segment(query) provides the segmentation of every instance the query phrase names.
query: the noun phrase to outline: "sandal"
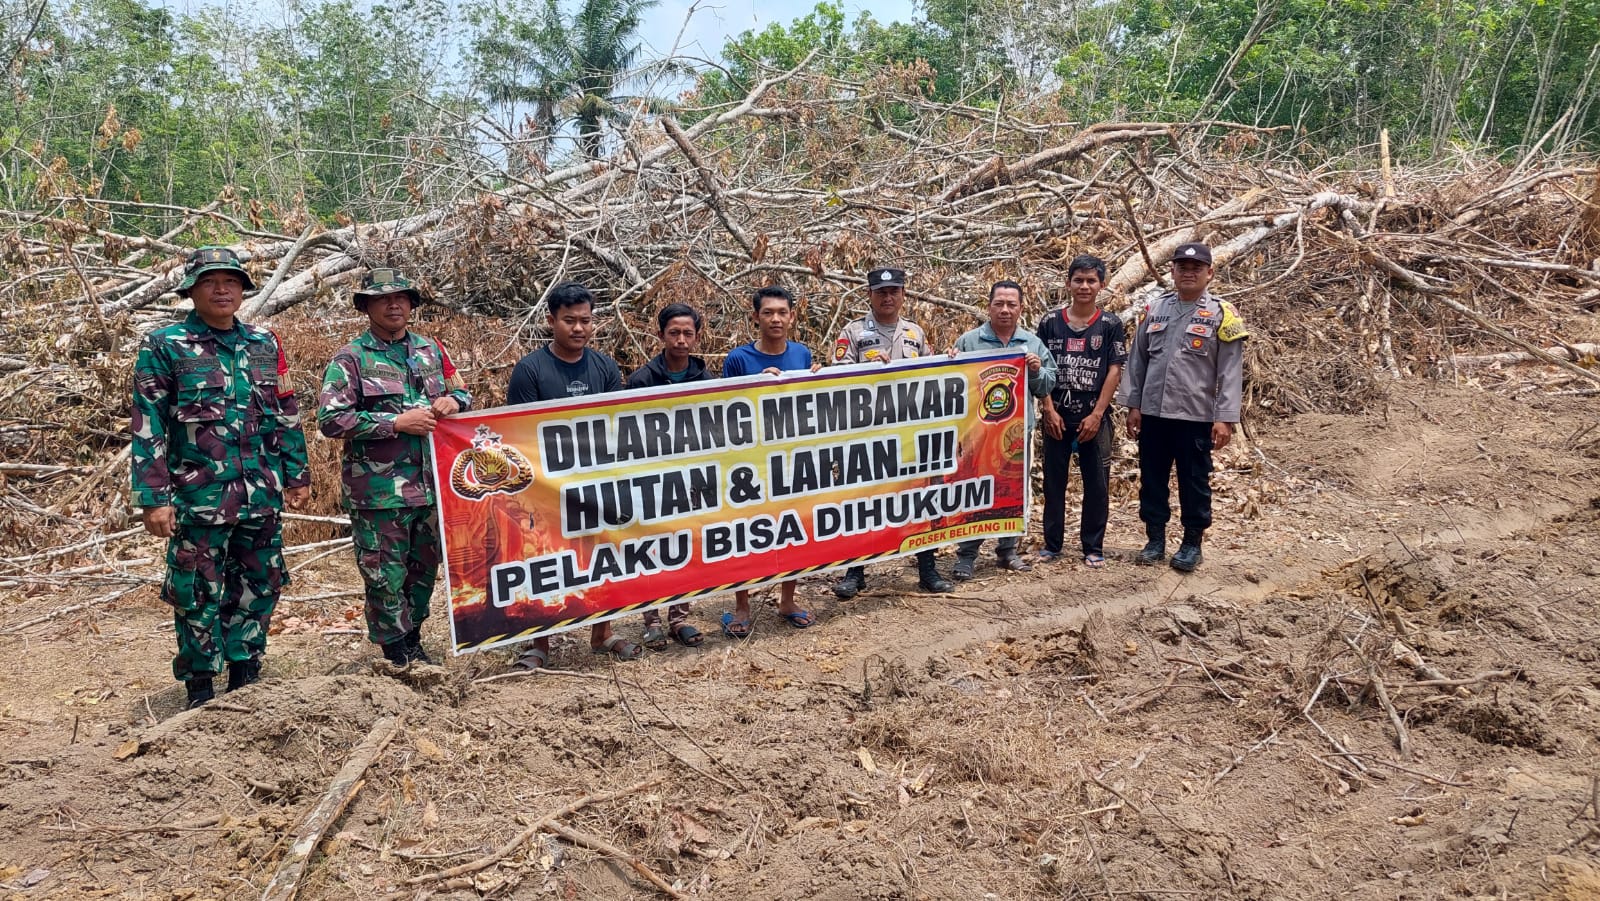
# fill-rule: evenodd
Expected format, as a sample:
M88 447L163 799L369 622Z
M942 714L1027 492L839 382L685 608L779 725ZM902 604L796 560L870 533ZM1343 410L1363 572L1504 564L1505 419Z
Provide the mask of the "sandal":
M1106 564L1106 559L1101 553L1088 553L1084 555L1083 562L1086 567L1092 569L1103 569Z
M722 631L727 637L737 639L747 639L752 633L749 619L735 619L735 614L726 611L721 618Z
M548 661L549 653L536 647L522 651L512 664L513 668L531 671L544 668Z
M671 637L685 647L697 647L704 641L703 633L692 625L680 622L669 626Z
M815 624L816 620L809 611L801 610L780 614L788 623L791 626L798 629L805 629Z
M651 650L658 651L666 649L669 643L669 635L657 624L653 624L646 629L642 636L642 644Z
M619 660L629 661L637 659L643 655L645 649L640 645L617 635L613 635L605 640L601 646L591 646L592 653L599 655L609 655Z

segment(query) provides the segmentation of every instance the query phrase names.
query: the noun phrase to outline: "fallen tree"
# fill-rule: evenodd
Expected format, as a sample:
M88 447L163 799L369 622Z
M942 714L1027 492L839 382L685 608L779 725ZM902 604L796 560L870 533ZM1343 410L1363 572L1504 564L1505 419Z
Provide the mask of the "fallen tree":
M1481 367L1474 358L1511 352L1595 384L1592 356L1547 350L1594 342L1600 297L1600 188L1592 161L1524 159L1513 165L1465 156L1421 166L1315 158L1294 134L1235 123L1057 123L1047 101L998 114L926 100L913 70L888 70L869 82L848 84L809 74L805 65L772 75L727 108L635 118L608 159L552 168L467 152L418 136L410 205L393 205L379 221L323 224L299 214L272 220L228 189L204 208L161 211L178 222L151 236L137 231L150 206L80 191L43 198L38 209L0 213L0 331L8 350L1 360L0 456L6 461L0 516L13 535L64 522L63 546L129 524L119 500L125 467L108 465L124 445L128 369L142 335L183 315L173 291L185 249L220 231L229 234L262 289L246 301L245 318L270 321L290 347L297 385L311 392L330 351L358 328L343 293L367 265L397 265L416 275L450 314L428 323L459 348L478 395L498 401L508 365L538 341L546 290L570 278L595 288L608 321L600 343L629 367L653 353L651 316L667 301L690 301L710 314L704 349L714 358L748 337L747 293L768 281L791 284L805 300L798 337L817 346L865 309L865 272L887 263L910 270L910 312L941 346L978 321L988 284L1001 277L1021 281L1034 317L1063 300L1065 266L1076 253L1096 253L1111 264L1107 305L1126 312L1162 287L1161 274L1176 245L1204 239L1217 250L1216 292L1234 299L1252 325L1248 404L1272 412L1357 410L1383 391L1383 380ZM324 485L333 477L331 448L312 450Z

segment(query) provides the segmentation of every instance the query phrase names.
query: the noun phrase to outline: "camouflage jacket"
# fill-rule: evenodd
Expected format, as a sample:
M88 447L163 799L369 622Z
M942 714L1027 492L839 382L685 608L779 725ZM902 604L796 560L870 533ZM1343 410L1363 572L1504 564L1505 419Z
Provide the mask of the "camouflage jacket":
M439 341L408 332L403 340L389 343L367 331L337 352L325 371L319 402L318 420L320 431L327 437L346 440L341 468L345 506L358 509L379 509L424 506L436 502L426 437L397 432L394 421L406 410L428 406L433 399L449 396L465 411L471 408L471 399Z
M306 448L297 399L287 381L287 364L276 337L267 329L236 321L231 331L214 330L192 312L185 321L147 335L135 364L132 419L132 501L139 507L175 506L180 522L215 525L263 516L282 509L283 489L310 485Z

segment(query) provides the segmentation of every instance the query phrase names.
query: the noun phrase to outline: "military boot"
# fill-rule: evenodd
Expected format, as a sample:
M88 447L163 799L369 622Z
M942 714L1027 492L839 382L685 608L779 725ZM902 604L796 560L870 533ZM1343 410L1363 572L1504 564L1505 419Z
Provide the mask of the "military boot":
M1156 565L1166 558L1166 549L1165 526L1146 525L1146 529L1148 541L1146 545L1136 556L1135 562L1140 565Z
M231 662L228 665L228 677L226 691L230 692L259 681L260 665L259 661L252 659L251 660Z
M1179 549L1173 555L1170 562L1171 567L1182 572L1193 572L1202 561L1201 541L1203 533L1199 531L1185 530L1184 536Z
M406 646L407 639L403 637L384 644L382 648L385 659L397 670L404 670L409 666L411 659Z
M832 587L833 592L838 598L846 600L851 599L866 587L865 572L864 567L860 566L848 568L844 577Z
M213 699L215 695L212 676L208 675L193 677L186 682L187 700L186 709L195 709L205 704Z
M404 639L406 652L409 659L431 665L433 662L422 646L421 641L421 630L419 625L408 632Z
M937 568L935 556L931 554L919 554L917 560L919 579L919 587L924 591L935 593L946 593L954 590L954 584L942 577Z

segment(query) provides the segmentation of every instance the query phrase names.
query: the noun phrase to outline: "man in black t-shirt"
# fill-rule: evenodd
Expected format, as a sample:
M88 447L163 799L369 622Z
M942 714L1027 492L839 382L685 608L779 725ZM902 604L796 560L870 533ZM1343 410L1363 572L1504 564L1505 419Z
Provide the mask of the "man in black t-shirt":
M696 353L704 318L699 311L684 303L670 303L657 314L658 334L662 343L662 351L628 376L626 386L630 390L685 384L708 380L715 376ZM643 615L645 630L642 638L644 645L652 650L666 649L669 637L687 647L697 647L704 641L701 631L687 622L690 606L688 601L669 605L666 629L662 629L659 609L646 610Z
M523 357L513 369L506 402L513 405L545 400L564 399L622 390L623 384L618 366L608 355L586 347L594 331L592 294L577 282L566 282L553 287L548 298L548 321L552 336L550 344ZM640 645L612 634L610 623L604 622L591 627L591 647L595 654L609 654L621 660L636 660L644 651ZM540 637L518 657L515 666L528 669L542 668L549 659L548 637Z
M1050 404L1043 406L1044 546L1038 555L1041 560L1059 559L1063 551L1066 490L1072 454L1076 453L1083 482L1083 504L1080 529L1081 550L1086 567L1103 568L1105 561L1103 544L1108 516L1110 463L1114 437L1112 421L1105 415L1115 394L1126 357L1125 332L1121 319L1100 309L1096 302L1106 280L1106 265L1097 257L1081 255L1070 262L1068 276L1071 303L1043 317L1036 332L1055 358L1056 380Z

